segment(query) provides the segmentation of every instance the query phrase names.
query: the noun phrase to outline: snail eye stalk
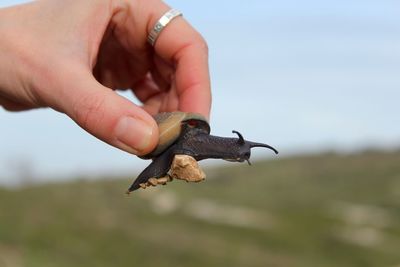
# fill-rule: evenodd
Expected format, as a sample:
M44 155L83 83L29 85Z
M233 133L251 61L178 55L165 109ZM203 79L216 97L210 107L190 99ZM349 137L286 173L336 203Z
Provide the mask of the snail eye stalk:
M244 145L245 143L245 141L242 135L237 131L234 130L231 132L237 134L239 139L238 142L240 145Z

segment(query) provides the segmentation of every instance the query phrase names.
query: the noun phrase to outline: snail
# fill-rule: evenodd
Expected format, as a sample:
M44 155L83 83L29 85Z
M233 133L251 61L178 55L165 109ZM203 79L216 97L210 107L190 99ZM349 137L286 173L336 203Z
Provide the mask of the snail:
M196 113L173 112L161 113L155 116L159 129L159 142L156 148L150 153L142 157L144 159L152 159L152 163L142 171L130 187L128 193L140 188L144 188L151 185L164 184L172 179L169 173L175 156L180 155L185 155L193 158L195 162L209 158L226 160L236 162L242 162L247 161L250 166L251 148L258 147L264 147L272 150L278 155L278 151L270 145L245 140L241 134L237 131L231 131L239 136L235 138L222 137L210 135L210 127L206 118L201 115Z

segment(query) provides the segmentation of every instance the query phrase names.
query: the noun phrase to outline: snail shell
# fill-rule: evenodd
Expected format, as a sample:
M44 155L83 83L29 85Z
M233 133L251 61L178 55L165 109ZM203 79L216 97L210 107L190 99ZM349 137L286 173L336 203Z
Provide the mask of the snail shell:
M148 159L153 158L159 155L163 152L178 139L181 133L182 129L182 122L192 122L196 127L200 127L204 129L210 134L210 127L208 123L206 118L202 115L197 113L193 113L181 112L177 111L173 112L159 113L154 117L158 125L159 131L159 141L156 148L150 153L142 157Z

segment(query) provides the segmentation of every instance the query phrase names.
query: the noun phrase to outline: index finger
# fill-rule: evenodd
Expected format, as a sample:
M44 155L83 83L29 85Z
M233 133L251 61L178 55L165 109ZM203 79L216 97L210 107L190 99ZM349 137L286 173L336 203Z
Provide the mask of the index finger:
M211 95L210 80L208 62L208 48L206 43L201 35L182 17L177 17L166 25L159 35L154 48L156 52L160 57L173 65L175 69L174 77L179 101L179 109L182 111L201 113L208 118L211 106ZM150 32L154 25L169 9L170 8L161 2L159 3L165 7L160 8L150 20L148 27L148 32Z

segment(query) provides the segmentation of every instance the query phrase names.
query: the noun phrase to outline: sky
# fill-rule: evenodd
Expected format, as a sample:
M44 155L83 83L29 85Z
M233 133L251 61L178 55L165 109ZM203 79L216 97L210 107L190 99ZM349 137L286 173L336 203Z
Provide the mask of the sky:
M166 2L184 13L185 18L206 38L210 51L210 65L213 95L211 122L212 134L231 136L233 129L240 131L246 139L268 143L279 149L281 158L296 153L309 153L330 150L342 152L350 152L368 148L397 149L400 145L400 3L396 0L352 0L303 1L291 0L276 1L254 0L245 1L174 0ZM47 109L18 113L11 113L0 109L0 183L7 184L29 180L54 180L83 175L102 176L135 173L149 163L103 143L86 133L64 115ZM273 157L269 151L259 150L253 152L256 158ZM0 7L24 2L12 0L0 0ZM131 95L124 95L134 101Z

